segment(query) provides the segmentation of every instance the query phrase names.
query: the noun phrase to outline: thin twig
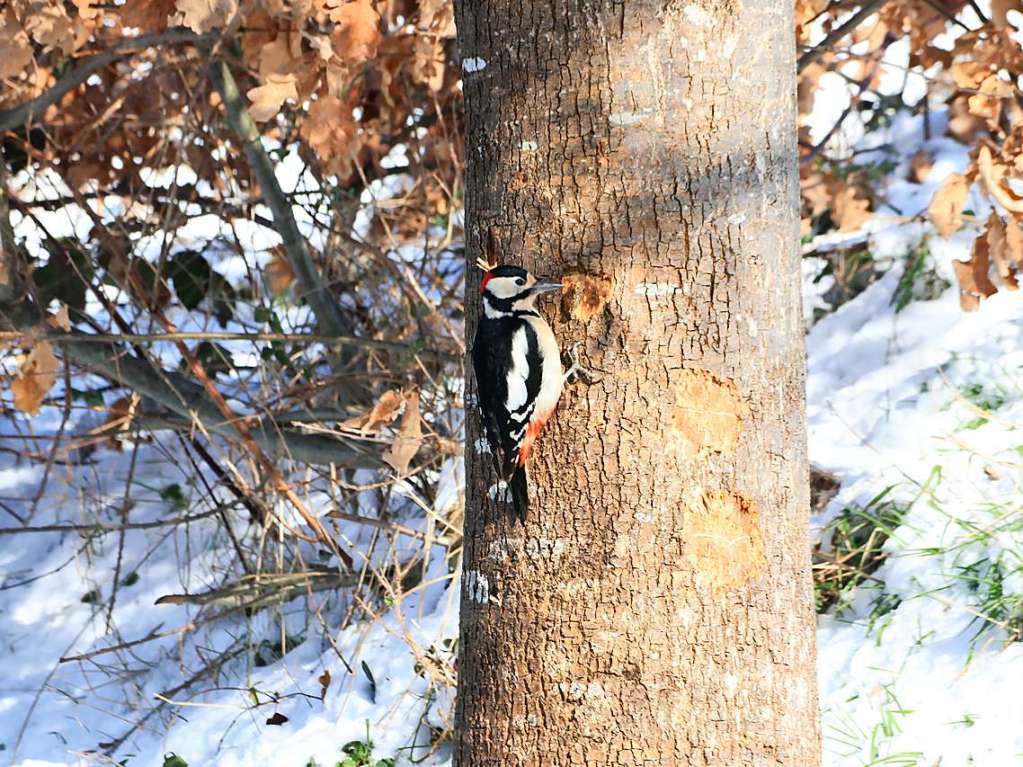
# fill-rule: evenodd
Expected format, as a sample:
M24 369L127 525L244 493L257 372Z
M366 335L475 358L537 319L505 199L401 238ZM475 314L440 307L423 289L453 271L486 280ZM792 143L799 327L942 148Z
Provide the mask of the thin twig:
M38 119L47 108L56 103L66 94L87 80L93 73L114 62L129 56L132 52L160 44L185 43L197 43L207 38L185 28L174 28L158 33L123 39L116 43L108 50L80 61L61 77L54 86L36 98L12 108L0 111L0 132L21 126L30 124Z
M822 55L830 50L834 44L850 33L863 21L878 10L886 0L866 0L858 11L851 16L845 23L833 30L819 43L805 52L799 57L797 65L797 72L802 72L805 68L819 59Z
M315 316L321 333L335 337L352 333L353 325L341 312L337 299L327 289L306 245L305 239L298 230L290 202L282 191L269 158L261 142L260 134L248 111L227 61L220 60L213 63L209 70L211 78L225 105L229 123L242 142L244 151L248 159L265 201L272 212L289 261L303 294Z
M420 347L416 344L394 342L350 336L333 336L317 334L255 332L202 331L179 331L170 333L52 333L46 336L51 342L94 343L127 342L132 343L190 341L228 341L322 343L328 346L355 346L401 353L408 353L450 360L461 359L461 354L449 351ZM26 332L8 331L0 333L0 340L16 341L24 336Z

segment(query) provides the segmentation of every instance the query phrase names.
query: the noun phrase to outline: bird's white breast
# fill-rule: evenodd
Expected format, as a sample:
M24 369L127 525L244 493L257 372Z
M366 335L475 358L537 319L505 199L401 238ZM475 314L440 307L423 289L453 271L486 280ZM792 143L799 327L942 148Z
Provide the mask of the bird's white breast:
M547 418L556 406L562 390L563 374L560 357L560 351L556 338L547 322L540 317L526 316L526 321L530 323L537 336L540 350L543 360L543 365L540 390L534 411L535 417Z

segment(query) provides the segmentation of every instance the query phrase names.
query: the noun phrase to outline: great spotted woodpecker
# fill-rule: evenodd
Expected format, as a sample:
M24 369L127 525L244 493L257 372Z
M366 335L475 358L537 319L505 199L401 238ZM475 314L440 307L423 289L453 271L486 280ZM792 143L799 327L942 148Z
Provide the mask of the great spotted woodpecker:
M558 343L550 327L536 309L536 301L541 295L562 288L560 283L538 280L523 268L507 265L489 267L481 280L482 312L473 346L472 355L483 425L499 476L510 488L515 511L523 523L528 510L526 466L534 441L558 402L564 381Z

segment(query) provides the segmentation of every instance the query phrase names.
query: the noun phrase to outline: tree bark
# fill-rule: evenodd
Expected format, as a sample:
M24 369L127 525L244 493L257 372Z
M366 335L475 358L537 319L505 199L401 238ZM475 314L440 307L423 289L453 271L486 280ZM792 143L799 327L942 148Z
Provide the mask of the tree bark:
M531 515L524 528L488 491L495 479L488 457L477 453L481 430L473 406L467 438L467 494L456 759L457 766L682 765L811 767L819 763L813 607L808 536L808 469L805 444L804 357L799 284L794 34L791 3L781 0L606 1L464 0L456 3L467 112L467 292L474 298L480 273L473 265L493 237L503 260L567 282L564 297L548 312L563 349L582 340L582 358L601 378L594 385L570 384L531 461ZM473 338L478 302L470 299L466 337Z

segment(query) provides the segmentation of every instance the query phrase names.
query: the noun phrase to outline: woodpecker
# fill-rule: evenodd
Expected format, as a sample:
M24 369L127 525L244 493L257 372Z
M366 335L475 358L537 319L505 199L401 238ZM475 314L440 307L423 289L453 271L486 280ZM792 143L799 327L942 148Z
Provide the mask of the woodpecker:
M536 308L536 302L541 295L560 289L561 283L539 280L524 269L509 264L487 268L480 285L483 311L473 343L472 356L484 429L499 477L510 487L514 508L521 522L525 522L528 509L526 465L535 440L547 419L551 416L560 397L564 380L559 346L552 330Z

